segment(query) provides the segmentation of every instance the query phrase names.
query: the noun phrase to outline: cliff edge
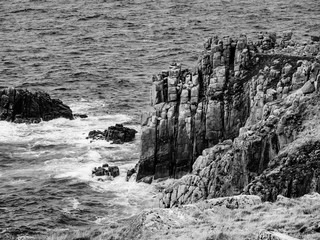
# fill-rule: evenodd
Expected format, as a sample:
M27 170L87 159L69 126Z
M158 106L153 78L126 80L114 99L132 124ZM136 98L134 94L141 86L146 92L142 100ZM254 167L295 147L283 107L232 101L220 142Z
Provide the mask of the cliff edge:
M160 205L166 207L195 202L202 199L234 195L243 193L260 195L263 200L275 200L278 194L290 197L298 197L309 192L320 190L319 166L320 144L312 129L316 129L318 116L320 70L319 57L320 43L316 41L300 44L291 39L293 33L285 33L280 39L273 33L259 35L256 42L251 41L244 34L235 40L225 36L222 40L217 37L209 38L204 45L204 50L199 59L195 70L182 69L180 64L173 63L168 71L163 71L152 78L151 106L142 116L141 156L138 166L137 181L152 175L152 179L181 178L164 190L160 200ZM319 40L313 36L312 40Z

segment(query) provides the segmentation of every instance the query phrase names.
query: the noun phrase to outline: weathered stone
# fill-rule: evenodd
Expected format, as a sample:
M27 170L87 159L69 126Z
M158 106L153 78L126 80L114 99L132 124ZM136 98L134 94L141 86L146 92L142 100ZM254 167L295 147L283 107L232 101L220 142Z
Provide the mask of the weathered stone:
M295 90L303 86L303 84L307 81L308 77L308 73L310 69L310 63L307 61L299 61L298 63L302 65L296 69L298 70L293 74L292 79L292 83L294 91Z
M0 91L0 120L11 121L17 123L37 123L42 120L47 121L57 118L63 117L69 119L73 119L73 115L71 109L67 106L61 101L57 99L52 99L46 92L39 91L32 93L27 90L10 88Z
M269 168L270 162L277 157L279 151L296 139L301 125L299 118L303 116L304 103L294 101L304 96L301 90L292 92L315 78L312 69L312 65L315 61L313 57L295 56L280 54L273 54L272 50L286 52L285 44L290 44L288 39L278 48L273 34L267 35L263 34L265 41L255 46L243 35L236 41L224 39L224 41L212 40L211 51L206 50L199 59L195 75L191 76L187 70L181 70L179 74L175 72L168 80L168 91L169 97L161 108L154 105L156 114L148 117L149 123L142 128L142 152L138 169L138 180L147 176L152 176L156 179L169 177L180 178L185 174L190 173L165 190L162 197L163 205L168 207L204 199L240 194L247 185ZM231 139L227 145L223 142L227 139ZM313 80L315 87L318 80ZM261 185L255 187L259 189Z
M304 94L308 94L314 92L315 90L314 84L310 81L307 81L303 86L301 89L301 90Z
M185 88L185 89L182 90L180 97L180 102L183 103L187 103L189 100L189 90Z

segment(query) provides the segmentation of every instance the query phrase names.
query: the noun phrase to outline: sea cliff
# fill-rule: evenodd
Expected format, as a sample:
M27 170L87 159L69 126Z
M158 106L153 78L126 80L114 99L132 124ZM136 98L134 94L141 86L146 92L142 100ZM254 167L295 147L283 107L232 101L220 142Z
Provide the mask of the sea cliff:
M298 43L292 40L292 32L287 32L279 37L274 33L261 33L254 42L245 35L235 38L227 37L219 38L215 36L205 42L203 51L194 70L183 69L179 63L173 63L168 70L152 77L151 105L142 116L141 158L138 165L137 180L143 180L147 177L155 179L174 178L179 179L164 190L160 198L160 206L169 207L211 198L235 195L243 193L260 195L263 200L275 200L279 193L287 197L298 197L313 191L320 191L319 167L320 163L318 156L320 148L318 139L308 131L308 124L313 121L313 130L317 127L316 119L319 114L318 108L320 72L319 55L320 46L318 37L313 37L308 42Z

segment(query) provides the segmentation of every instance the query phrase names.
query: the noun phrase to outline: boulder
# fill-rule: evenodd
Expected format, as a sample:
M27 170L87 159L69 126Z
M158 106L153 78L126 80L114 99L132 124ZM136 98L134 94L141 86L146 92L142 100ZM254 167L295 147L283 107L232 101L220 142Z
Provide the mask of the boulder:
M113 141L113 143L122 144L120 143L128 142L132 141L135 137L135 134L138 132L134 129L133 129L125 127L124 128L122 124L117 124L114 126L108 127L108 129L106 133L106 140L109 141Z
M61 117L69 119L73 119L73 115L71 109L60 100L58 99L53 99L46 93L42 91L30 92L27 90L11 88L0 90L0 120L4 120L13 122L18 123L37 123L41 121L41 120L46 121Z
M119 167L115 166L109 166L108 169L109 173L112 177L116 177L120 175L120 172Z
M301 89L301 90L304 94L308 94L314 92L315 90L314 84L310 81L307 81L303 86Z

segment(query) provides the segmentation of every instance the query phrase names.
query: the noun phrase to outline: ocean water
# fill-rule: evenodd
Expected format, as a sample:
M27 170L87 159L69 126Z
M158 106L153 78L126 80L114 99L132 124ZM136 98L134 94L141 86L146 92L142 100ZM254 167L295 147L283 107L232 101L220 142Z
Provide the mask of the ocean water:
M242 32L251 37L262 31L273 31L279 33L290 30L294 32L294 39L306 41L313 35L320 36L320 0L202 0L196 1L182 0L18 0L0 1L0 89L11 86L33 90L46 90L53 98L58 98L70 106L74 113L86 113L89 118L72 120L58 119L38 124L17 124L0 122L0 231L11 231L23 234L42 233L52 229L71 229L108 223L137 213L145 208L156 206L156 191L152 185L125 181L125 172L136 164L139 158L139 132L133 142L120 145L114 145L104 141L91 142L85 138L89 131L96 129L103 130L116 123L122 123L139 131L140 112L149 104L151 76L166 68L173 61L181 62L185 68L193 68L206 38L215 35L237 36ZM100 182L91 177L91 169L104 163L120 166L121 175L112 181Z

